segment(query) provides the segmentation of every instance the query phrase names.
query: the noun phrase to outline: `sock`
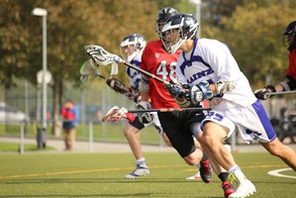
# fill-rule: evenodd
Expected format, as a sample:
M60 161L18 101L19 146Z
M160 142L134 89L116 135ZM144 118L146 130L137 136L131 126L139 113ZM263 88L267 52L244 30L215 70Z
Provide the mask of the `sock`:
M137 166L138 165L147 166L146 163L144 156L143 158L141 158L137 160L136 161Z
M218 177L222 182L222 183L226 181L227 181L228 175L230 175L226 172L221 172L218 176Z
M236 178L237 178L240 183L245 180L247 180L246 176L244 174L241 170L238 165L236 165L234 166L228 170L228 172L234 174Z
M195 166L197 169L198 171L200 168L200 163L196 164Z

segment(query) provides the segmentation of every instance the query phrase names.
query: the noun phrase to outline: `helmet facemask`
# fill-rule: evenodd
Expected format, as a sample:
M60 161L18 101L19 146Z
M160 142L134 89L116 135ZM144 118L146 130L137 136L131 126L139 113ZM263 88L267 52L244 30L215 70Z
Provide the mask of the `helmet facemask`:
M120 49L122 57L127 61L130 62L143 50L146 45L146 41L145 41L143 36L136 34L132 34L134 35L129 35L123 39L123 40L120 45Z
M287 49L290 51L291 51L296 48L296 21L294 21L290 23L287 27L284 33L283 34L283 42L286 47L287 45Z
M179 48L186 40L184 37L183 32L181 28L176 28L178 29L170 29L162 33L161 38L163 44L167 52L171 54L175 53Z
M192 39L195 38L198 27L199 29L199 24L193 16L185 14L178 14L178 15L171 17L166 23L162 30L162 32L161 39L165 48L168 53L172 54L176 52L186 40Z

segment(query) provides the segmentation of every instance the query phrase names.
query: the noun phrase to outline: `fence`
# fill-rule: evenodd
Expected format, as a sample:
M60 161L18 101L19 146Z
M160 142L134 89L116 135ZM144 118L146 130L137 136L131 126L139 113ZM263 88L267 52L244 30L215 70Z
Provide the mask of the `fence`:
M122 122L118 124L108 126L100 122L96 117L96 113L104 113L114 105L123 106L132 108L132 104L124 96L116 94L110 89L105 86L97 86L93 85L88 88L75 88L68 84L65 89L65 98L70 98L73 100L80 110L80 124L78 130L80 135L78 138L89 141L90 143L94 141L125 141L124 137L121 133L124 123ZM24 113L25 115L29 115L30 118L28 123L19 123L16 125L12 125L5 121L0 127L0 135L19 135L23 138L27 136L37 136L38 130L38 123L40 123L40 115L38 119L38 112L40 112L40 100L38 87L31 85L25 81L18 82L18 86L4 91L1 96L5 103ZM262 102L271 118L281 119L281 113L282 108L292 109L296 109L296 99L292 96L288 96L282 97L276 96L271 99ZM52 93L50 89L48 89L48 106L47 108L49 113L47 122L49 126L47 133L49 138L54 137L50 132L54 122L51 115L52 111ZM155 134L153 127L147 129L147 139L142 138L143 143L150 143L162 145L162 140L157 136L151 136L151 134ZM235 143L241 143L240 138L234 138Z

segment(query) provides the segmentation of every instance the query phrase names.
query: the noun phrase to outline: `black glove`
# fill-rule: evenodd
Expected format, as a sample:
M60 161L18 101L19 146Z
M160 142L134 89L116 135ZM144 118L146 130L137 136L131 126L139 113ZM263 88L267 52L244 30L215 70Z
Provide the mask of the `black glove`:
M190 92L190 86L187 84L176 83L172 81L170 83L166 85L166 87L169 92L174 98L179 97L184 97L188 96L188 95Z
M150 124L152 121L153 123L154 115L150 113L152 112L145 112L141 113L138 113L137 118L138 116L139 120L142 124ZM149 102L142 101L140 102L136 105L136 107L137 109L142 110L146 110L151 108L151 106Z
M266 95L266 93L271 93L276 92L276 90L274 86L272 85L267 85L266 87L262 89L258 89L254 91L254 93L257 99L263 100L267 100L266 99L271 97L274 95Z

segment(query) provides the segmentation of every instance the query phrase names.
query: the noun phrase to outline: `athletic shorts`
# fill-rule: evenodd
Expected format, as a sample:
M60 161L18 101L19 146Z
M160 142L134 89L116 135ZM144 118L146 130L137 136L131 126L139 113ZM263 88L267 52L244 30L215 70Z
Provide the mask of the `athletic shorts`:
M226 109L227 110L220 110L216 108L208 112L208 113L203 121L200 126L200 130L202 130L205 123L209 121L214 122L229 129L228 136L229 138L233 132L237 129L241 135L242 139L248 143L255 142L272 142L276 138L276 134L269 119L263 106L258 99L256 102L246 107L238 106Z
M150 124L145 124L141 123L141 122L137 116L134 121L128 123L131 125L139 130L140 130L152 124L154 125L154 126L157 130L159 134L162 134L163 133L163 129L160 123L158 116L156 112L154 112L150 114L153 114L154 118L153 117L153 122L149 123Z
M173 147L174 147L181 157L183 157L187 156L195 151L195 146L193 136L193 124L198 123L200 123L204 117L204 114L200 112L194 111L182 111L180 112L162 112L158 113L159 119L164 131L168 137Z

